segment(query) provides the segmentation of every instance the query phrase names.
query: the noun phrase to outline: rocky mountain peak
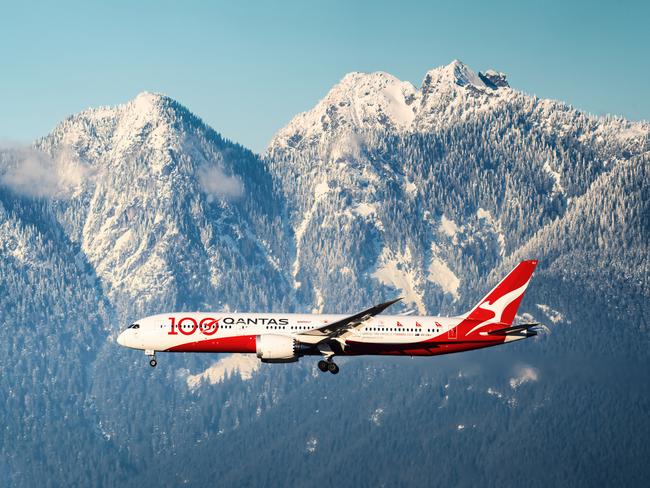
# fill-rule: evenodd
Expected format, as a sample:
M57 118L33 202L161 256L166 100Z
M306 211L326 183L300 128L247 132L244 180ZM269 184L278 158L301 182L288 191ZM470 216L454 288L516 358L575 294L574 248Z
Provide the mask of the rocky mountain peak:
M507 92L496 89L509 86L504 73L489 70L484 73L477 73L461 61L455 60L448 64L428 71L419 90L408 81L403 81L388 73L382 72L367 73L351 72L344 76L313 109L298 115L272 139L268 149L280 147L298 147L306 144L317 145L334 137L376 130L401 133L411 131L429 130L433 127L446 125L450 111L462 111L467 98L471 107L480 107L491 98L502 95L507 98Z
M273 140L287 139L286 144L290 146L298 144L303 141L318 139L323 132L348 133L372 128L377 129L403 129L409 127L415 117L418 95L418 91L411 83L400 80L394 76L384 72L363 73L359 72L352 72L343 77L312 110L299 114Z
M239 257L235 243L245 242L261 268L275 278L277 274L269 261L267 249L252 241L250 228L262 228L273 220L273 205L268 202L267 194L257 190L258 186L270 188L270 177L257 157L247 150L225 140L175 100L160 94L143 92L130 101L113 107L90 109L69 117L38 143L39 149L55 155L65 148L68 155L90 169L73 201L64 203L61 220L94 267L109 296L117 300L123 295L141 304L153 299L175 302L174 289L182 288L194 298L211 289L211 295L218 297L223 265L236 268ZM189 243L182 243L187 235L200 236Z
M476 89L485 89L486 85L476 72L459 60L453 60L450 64L430 70L427 73L422 84L422 91L427 93L438 90L442 87L446 88L450 86L455 85L462 87L472 87Z
M502 72L498 72L494 70L490 69L483 73L479 71L478 75L485 84L489 87L495 89L505 87L509 87L506 74Z

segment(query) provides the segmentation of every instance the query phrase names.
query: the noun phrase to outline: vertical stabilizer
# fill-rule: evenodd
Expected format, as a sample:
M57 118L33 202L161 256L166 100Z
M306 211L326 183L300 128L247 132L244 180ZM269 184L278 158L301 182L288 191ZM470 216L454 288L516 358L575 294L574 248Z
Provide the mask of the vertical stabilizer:
M538 262L536 259L521 262L478 303L470 312L465 315L465 319L458 326L461 338L475 333L487 326L493 324L502 327L510 326L513 322L522 299Z

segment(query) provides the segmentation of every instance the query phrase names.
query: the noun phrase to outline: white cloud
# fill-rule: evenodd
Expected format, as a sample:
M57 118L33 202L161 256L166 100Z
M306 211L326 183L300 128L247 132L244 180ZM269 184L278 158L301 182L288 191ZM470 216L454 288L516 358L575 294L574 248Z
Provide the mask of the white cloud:
M529 382L536 382L539 378L539 374L538 370L530 366L524 365L517 367L514 377L510 379L509 384L512 389L516 389L522 385Z
M215 166L201 166L197 171L197 176L199 184L203 192L207 194L209 199L231 199L240 197L243 193L243 185L239 177L226 175L222 168Z
M260 362L255 355L246 355L234 354L223 358L216 362L210 367L201 373L194 375L189 375L186 380L188 387L192 390L196 389L204 381L213 384L220 383L234 374L238 374L242 380L250 380L254 372L258 370L260 366Z
M39 150L27 147L14 146L3 149L4 156L0 161L0 184L22 195L39 198L69 198L82 184L86 180L94 176L94 170L88 165L79 160L75 154L68 148L63 148L53 157Z

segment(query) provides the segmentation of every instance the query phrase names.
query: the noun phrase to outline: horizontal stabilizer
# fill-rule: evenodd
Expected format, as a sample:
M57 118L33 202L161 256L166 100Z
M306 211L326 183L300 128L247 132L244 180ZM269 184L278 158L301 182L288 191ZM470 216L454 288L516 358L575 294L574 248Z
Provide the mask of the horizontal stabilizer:
M537 331L534 328L541 325L540 323L528 323L495 330L487 332L487 335L507 336L512 335L525 337L529 337L537 335Z

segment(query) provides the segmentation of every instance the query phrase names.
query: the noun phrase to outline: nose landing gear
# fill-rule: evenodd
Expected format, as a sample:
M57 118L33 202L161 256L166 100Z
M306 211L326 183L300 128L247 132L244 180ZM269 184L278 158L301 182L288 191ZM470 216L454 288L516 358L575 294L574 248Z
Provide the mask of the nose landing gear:
M331 358L327 360L320 360L318 363L318 367L321 372L326 372L328 371L333 374L338 374L339 370L339 368L337 364L333 362Z
M157 363L156 357L155 355L155 351L151 350L145 350L145 354L151 358L149 362L150 366L152 367L156 367Z

